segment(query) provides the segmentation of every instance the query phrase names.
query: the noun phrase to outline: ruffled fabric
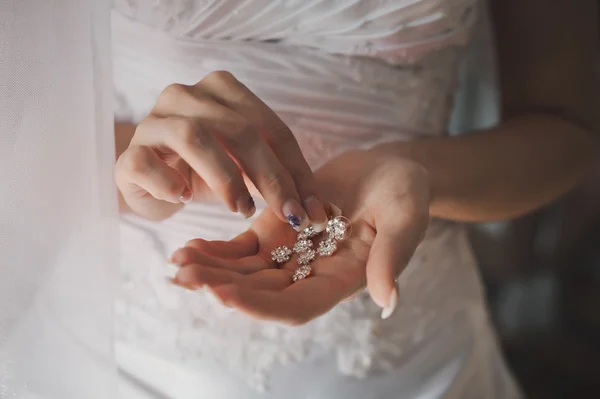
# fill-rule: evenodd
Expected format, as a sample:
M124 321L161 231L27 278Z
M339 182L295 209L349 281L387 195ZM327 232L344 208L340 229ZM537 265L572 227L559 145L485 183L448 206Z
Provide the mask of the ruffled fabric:
M360 55L378 58L397 64L415 61L432 50L455 44L463 44L468 37L469 28L475 17L476 0L378 0L307 0L159 0L150 2L142 0L114 0L117 9L125 15L166 32L173 36L200 40L276 42L315 48L331 53Z

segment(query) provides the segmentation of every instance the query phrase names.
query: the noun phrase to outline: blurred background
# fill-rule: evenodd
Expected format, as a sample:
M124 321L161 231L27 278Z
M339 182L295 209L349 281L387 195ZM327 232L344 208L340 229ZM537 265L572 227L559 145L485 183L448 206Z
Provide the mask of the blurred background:
M472 244L481 268L481 273L487 289L489 306L508 362L529 399L600 398L600 155L592 174L579 186L566 196L534 213L509 222L482 224L469 226ZM498 119L498 95L493 42L488 18L484 18L478 29L461 72L461 84L450 129L454 135L495 124Z
M598 162L593 176L566 197L535 213L499 226L490 225L472 226L471 233L474 248L480 261L482 275L487 287L489 303L508 362L524 390L530 399L579 398L600 398L600 162Z

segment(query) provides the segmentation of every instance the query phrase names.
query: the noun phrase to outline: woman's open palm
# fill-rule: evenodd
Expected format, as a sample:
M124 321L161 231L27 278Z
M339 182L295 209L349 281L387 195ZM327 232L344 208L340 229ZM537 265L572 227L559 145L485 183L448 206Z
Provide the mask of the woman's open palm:
M366 286L365 266L375 232L361 221L354 221L354 234L348 239L340 243L336 253L329 257L318 256L311 264L312 269L310 277L294 283L291 276L299 266L294 255L286 264L279 266L271 259L271 251L279 245L286 245L291 248L296 240L297 233L288 225L281 222L270 209L266 209L259 216L250 229L230 242L193 240L174 254L174 258L183 266L177 276L177 282L188 288L194 289L206 285L220 298L225 305L237 308L257 318L278 320L291 324L300 324L326 312L338 303Z
M322 314L367 286L376 303L383 307L389 306L395 289L394 280L408 262L426 230L429 204L426 174L421 167L408 160L382 166L381 157L371 152L358 151L338 158L325 165L316 175L322 185L325 198L340 206L344 215L352 221L352 236L338 244L338 249L331 257L319 256L311 263L312 271L308 278L293 283L292 275L299 266L294 255L286 264L279 266L271 259L271 251L282 244L292 248L298 234L288 225L282 223L270 209L264 210L247 231L230 241L208 241L197 239L191 241L173 254L173 261L182 266L173 282L189 289L196 289L206 286L226 305L240 310L256 318L281 321L287 324L303 324ZM316 248L321 237L317 235L314 239ZM354 176L349 181L341 176ZM329 209L330 214L335 212L334 206Z

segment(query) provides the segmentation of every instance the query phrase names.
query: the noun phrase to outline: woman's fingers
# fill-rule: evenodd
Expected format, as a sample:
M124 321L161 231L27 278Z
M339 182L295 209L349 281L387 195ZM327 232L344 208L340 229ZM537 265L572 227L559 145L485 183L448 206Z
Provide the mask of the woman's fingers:
M409 262L424 234L429 218L426 212L422 212L418 207L408 204L408 200L400 199L395 204L390 205L391 209L386 209L385 215L399 215L395 217L384 217L376 218L375 222L377 232L370 251L366 267L367 285L370 294L375 303L383 308L382 319L390 316L396 307L398 299L398 291L396 279Z
M252 199L245 184L241 173L238 167L211 132L206 129L201 120L177 116L162 118L152 116L145 119L138 127L138 132L132 141L132 145L144 146L172 151L182 158L206 183L211 190L221 197L230 209L235 212L240 212L249 218L255 211Z
M171 258L172 262L180 266L197 265L228 270L242 274L250 274L271 267L260 256L252 256L236 259L225 259L203 253L196 250L190 247L184 247L175 251Z
M174 282L183 287L189 289L196 289L207 286L214 290L219 286L233 284L238 287L242 287L249 290L267 290L276 292L281 291L290 285L291 279L291 273L276 269L267 269L258 271L249 275L243 274L227 269L220 269L198 264L193 264L182 267L175 276Z
M192 199L192 193L181 173L168 165L151 149L147 147L132 145L118 159L116 167L115 180L126 202L134 210L140 207L152 207L155 202L165 201L173 204L172 208L178 208ZM171 214L175 210L170 210Z
M263 195L268 194L265 198L271 206L277 198L277 192L270 194L276 187L278 175L282 179L281 183L287 186L289 178L303 206L314 226L319 232L325 229L327 220L323 205L317 194L317 185L313 174L299 147L298 143L290 129L273 111L250 90L230 73L222 71L218 71L210 74L195 86L204 93L208 93L215 98L222 104L244 117L257 132L257 136L264 139L274 156L271 162L279 161L287 174L273 173L262 173L266 184L263 183L263 190L257 186ZM285 214L291 208L284 208L281 216L300 216ZM279 201L279 205L284 206L285 199ZM269 201L268 195L273 197L273 201ZM273 209L282 209L280 206ZM272 182L270 187L268 182Z
M206 254L227 259L233 259L246 257L256 255L258 251L258 238L255 232L251 229L248 230L229 241L208 241L200 238L191 240L186 243L184 247L189 247Z
M153 116L162 117L174 114L197 121L206 132L213 134L218 144L224 146L227 153L232 156L281 220L287 221L298 230L308 227L310 223L306 212L302 205L293 176L273 151L263 136L251 121L239 113L237 103L228 101L227 98L245 98L251 95L253 99L247 115L258 115L266 110L271 111L239 82L226 79L215 87L210 86L213 92L205 88L204 80L195 86L173 85L167 88L161 95L153 112ZM205 80L212 82L216 80L211 73ZM313 200L311 210L316 214L315 208Z
M298 232L312 224L318 232L325 228L327 219L314 176L302 154L297 142L290 130L274 112L245 86L227 72L213 72L193 87L174 83L161 93L151 114L139 125L131 142L132 146L152 148L160 158L179 157L195 172L189 177L188 186L199 178L210 190L220 196L231 210L250 216L255 212L255 207L244 181L244 174L248 177L280 220L288 221ZM182 199L186 199L193 193L185 192Z

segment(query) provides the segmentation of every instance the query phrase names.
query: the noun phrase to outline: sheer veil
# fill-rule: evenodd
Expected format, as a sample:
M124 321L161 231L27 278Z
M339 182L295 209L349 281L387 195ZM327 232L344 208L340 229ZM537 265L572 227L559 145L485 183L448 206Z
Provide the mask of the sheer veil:
M104 399L116 398L114 357L112 351L112 292L117 260L116 197L112 176L114 157L108 0L0 0L0 398Z

